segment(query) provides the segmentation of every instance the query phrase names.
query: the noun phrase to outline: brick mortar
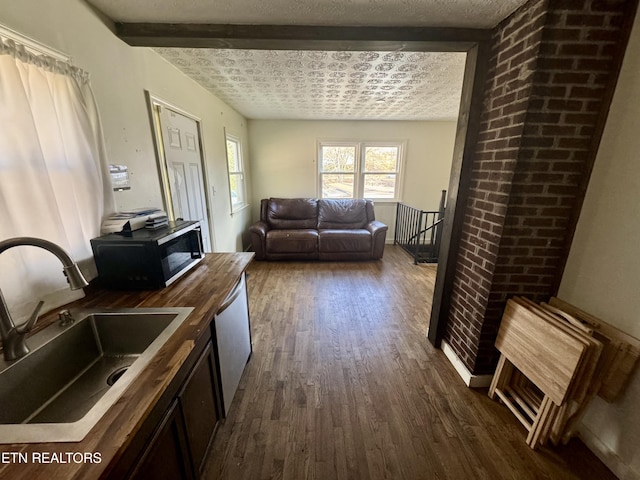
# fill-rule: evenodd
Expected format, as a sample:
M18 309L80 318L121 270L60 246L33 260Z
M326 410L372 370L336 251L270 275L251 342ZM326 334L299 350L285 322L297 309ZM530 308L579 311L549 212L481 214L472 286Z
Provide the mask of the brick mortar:
M506 299L513 295L524 295L535 300L546 300L554 291L558 276L564 267L566 247L573 233L576 215L581 205L599 137L598 123L609 107L607 93L616 77L620 61L616 59L616 43L623 25L625 2L602 2L595 0L551 2L532 0L499 25L494 33L490 72L485 89L486 93L460 244L448 323L445 338L467 368L475 374L492 372L497 360L497 352L493 345Z
M535 7L530 10L523 9L512 16L503 28L495 31L493 38L494 50L500 50L500 45L509 44L512 51L519 55L525 52L532 56L525 62L529 69L523 74L519 65L512 65L509 58L501 57L499 53L493 53L485 91L490 93L484 103L481 124L481 136L486 133L494 133L493 141L479 140L476 150L476 159L488 153L488 160L475 160L470 181L472 186L466 205L467 211L461 236L456 273L452 294L452 306L445 336L452 349L469 370L473 372L480 349L479 339L484 335L484 314L487 309L490 290L481 288L482 283L492 284L495 261L489 261L486 257L497 259L501 236L507 212L512 180L517 164L517 154L520 149L519 140L522 136L525 125L523 114L532 90L536 56L541 38L541 30L530 24L531 19L539 21L544 14L535 15ZM507 88L512 92L526 92L517 100L520 109L508 109L505 116L505 106L496 102L496 98L502 98ZM465 335L465 326L475 321L480 326L476 336ZM498 160L495 156L508 148L512 157ZM494 237L482 238L481 234L492 227ZM506 32L512 35L526 34L512 43ZM497 191L502 195L489 202L487 196ZM512 44L522 45L522 49L514 49ZM485 219L487 214L492 214L490 222ZM499 118L501 122L499 126L494 125ZM484 290L484 296L476 294ZM544 5L544 0L536 3ZM519 24L519 28L510 28Z

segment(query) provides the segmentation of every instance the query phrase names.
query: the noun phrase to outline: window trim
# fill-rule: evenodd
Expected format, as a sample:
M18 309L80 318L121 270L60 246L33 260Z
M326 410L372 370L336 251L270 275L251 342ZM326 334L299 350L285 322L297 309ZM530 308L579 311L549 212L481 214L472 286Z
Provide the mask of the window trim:
M323 198L322 177L325 174L345 174L354 176L354 190L352 198L359 199L365 199L380 203L393 203L402 201L404 169L405 162L404 158L407 146L407 140L347 140L317 139L316 160L317 164L316 179L316 188L317 198ZM326 146L342 146L355 147L355 159L353 172L324 172L322 169L322 149ZM365 167L365 155L367 147L397 147L398 151L396 168L396 172L366 172ZM386 175L392 174L396 175L396 182L394 195L392 198L388 197L364 197L365 179L366 175ZM339 197L326 197L329 198L341 198Z
M246 173L245 169L242 142L239 136L228 132L225 130L225 151L227 174L227 179L229 190L230 211L231 215L235 214L249 206L247 199L246 178ZM241 170L232 172L229 166L229 162L227 142L234 142L237 146L237 150L239 155L238 162ZM241 202L233 202L233 198L231 184L231 179L232 175L237 175L241 178L243 193L243 198Z

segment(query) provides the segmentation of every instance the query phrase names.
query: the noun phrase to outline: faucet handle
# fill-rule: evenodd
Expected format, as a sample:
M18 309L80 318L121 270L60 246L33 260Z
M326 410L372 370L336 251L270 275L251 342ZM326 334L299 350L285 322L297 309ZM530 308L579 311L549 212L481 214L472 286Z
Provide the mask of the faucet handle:
M28 321L16 329L19 334L23 335L31 331L34 327L38 319L39 314L45 302L40 300L30 317Z
M65 309L66 310L61 310L58 314L60 325L60 326L65 327L75 322L75 320L73 316L70 311Z

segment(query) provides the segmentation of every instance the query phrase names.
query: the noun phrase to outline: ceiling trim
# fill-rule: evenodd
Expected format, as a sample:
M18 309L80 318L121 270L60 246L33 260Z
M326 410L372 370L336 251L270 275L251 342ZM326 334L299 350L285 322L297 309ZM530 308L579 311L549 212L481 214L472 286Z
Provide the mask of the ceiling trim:
M149 23L116 23L116 35L131 46L234 49L283 50L376 51L415 51L466 52L476 44L490 39L491 29L478 29L433 27L342 27L275 25L244 25Z

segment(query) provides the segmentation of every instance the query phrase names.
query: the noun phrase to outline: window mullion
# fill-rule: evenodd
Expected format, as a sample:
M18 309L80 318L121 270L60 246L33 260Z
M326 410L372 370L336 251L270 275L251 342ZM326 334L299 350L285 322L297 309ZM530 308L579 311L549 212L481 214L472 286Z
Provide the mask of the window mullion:
M363 198L364 186L364 174L365 148L363 148L364 143L360 142L356 144L356 149L358 161L356 164L355 178L354 179L356 183L355 186L355 198Z

